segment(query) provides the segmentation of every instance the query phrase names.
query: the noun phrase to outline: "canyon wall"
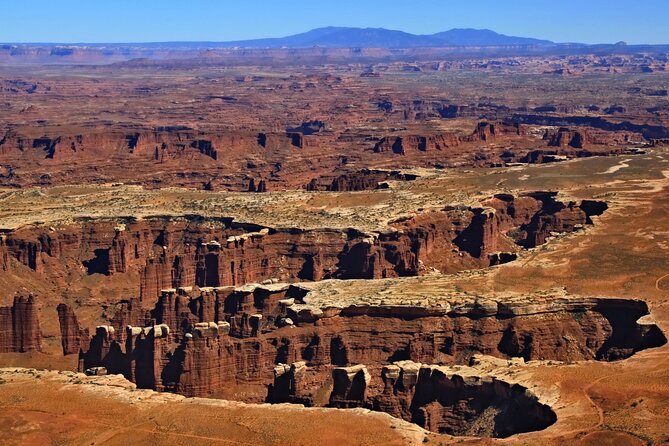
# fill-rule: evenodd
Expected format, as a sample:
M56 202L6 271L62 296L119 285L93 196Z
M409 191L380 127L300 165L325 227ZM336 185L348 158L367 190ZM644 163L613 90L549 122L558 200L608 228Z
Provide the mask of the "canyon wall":
M185 127L176 126L172 127L159 127L152 130L145 129L129 132L110 131L97 133L90 133L67 136L62 135L34 137L20 134L9 129L0 140L0 157L14 158L21 157L50 159L54 162L67 162L74 159L99 158L124 155L136 159L145 159L163 162L174 159L192 158L199 154L213 161L219 161L233 153L251 152L260 148L276 150L305 147L304 136L299 133L274 133L230 132L215 133L199 131Z
M382 367L397 361L408 360L429 364L467 364L474 354L564 361L620 359L645 348L661 345L667 341L654 323L639 320L649 312L642 301L586 298L578 299L556 299L543 302L527 300L509 302L479 299L446 303L440 307L384 306L326 306L322 308L305 303L305 293L298 286L271 285L257 286L166 290L149 313L140 316L136 322L150 321L148 326L134 326L130 320L118 321L118 326L99 326L88 350L80 356L82 369L104 365L111 373L121 373L145 387L174 391L187 395L209 395L244 384L254 384L267 391L264 397L276 402L290 393L275 383L276 368L304 361L302 393L286 399L312 405L321 403L323 389L330 385L332 368L364 364L375 377ZM385 384L376 377L367 386L379 393Z
M0 236L0 271L8 271L10 268L10 257L9 252L6 245L6 237L4 234Z
M171 185L210 190L261 191L306 187L315 190L346 191L372 188L373 181L361 182L359 167L396 169L407 165L437 167L465 165L487 167L513 162L544 162L566 158L624 153L630 145L644 143L639 133L606 131L592 128L574 127L545 130L543 137L523 124L499 122L479 122L471 132L442 131L428 127L377 134L349 128L339 132L302 126L284 131L258 132L237 129L199 130L185 126L127 129L94 129L77 134L56 133L26 134L10 127L0 138L0 184L12 187L43 186L92 182L127 182L152 187ZM328 177L327 183L310 183L316 177Z
M498 264L502 258L514 258L499 252L513 249L514 243L522 247L539 246L555 233L571 232L591 222L591 215L599 215L607 205L583 207L575 202L561 203L552 192L536 192L521 196L497 195L486 201L483 208L453 207L393 222L389 231L367 234L355 230L319 229L275 229L234 222L230 219L169 219L153 218L141 220L85 222L57 228L27 227L8 232L0 248L6 250L6 255L62 286L91 274L139 276L140 298L154 299L164 289L188 286L215 287L279 279L283 281L363 278L370 279L420 275L430 267L449 272Z
M336 176L323 176L312 179L309 183L305 185L305 189L309 191L321 191L344 192L370 190L386 188L389 186L385 182L389 180L400 181L412 181L416 179L417 175L408 174L397 171L390 171L367 169Z
M383 368L382 373L384 384L383 392L366 400L374 409L413 422L430 431L460 436L499 437L503 438L519 433L544 429L555 422L557 417L550 407L542 403L526 388L518 384L511 384L490 376L473 376L465 371L456 372L444 367L422 365L407 361L400 361Z

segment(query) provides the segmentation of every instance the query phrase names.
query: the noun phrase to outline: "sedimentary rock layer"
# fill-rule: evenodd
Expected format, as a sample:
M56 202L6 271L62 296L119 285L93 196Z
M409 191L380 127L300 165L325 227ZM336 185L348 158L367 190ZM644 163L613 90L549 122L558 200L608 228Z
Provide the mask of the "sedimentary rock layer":
M64 355L75 354L79 353L82 347L86 349L89 341L89 333L88 329L81 328L75 313L71 307L65 304L60 304L57 308L61 337L62 348Z
M39 351L41 350L41 333L38 315L37 304L37 299L32 295L27 296L15 296L11 307L0 307L0 353Z
M430 212L393 222L386 232L364 233L356 230L272 228L234 222L230 219L205 220L197 217L169 219L155 218L140 220L85 222L57 228L27 227L6 233L0 247L10 257L63 286L92 274L115 275L140 278L140 298L154 299L162 289L186 286L223 286L257 282L273 278L285 281L364 278L369 279L419 275L433 267L445 273L483 267L515 258L514 250L538 246L557 233L571 232L591 223L591 216L601 214L607 208L605 203L588 201L563 203L557 200L554 192L533 192L517 197L506 194L497 195L484 202L482 208L450 207L438 212Z
M0 185L18 187L74 183L123 181L153 187L173 185L210 190L226 190L260 192L279 189L308 187L312 189L355 190L360 187L360 165L369 168L413 166L500 166L510 162L543 162L562 159L531 155L533 149L551 152L555 156L567 158L624 153L633 142L643 138L632 132L611 132L577 127L546 131L542 139L528 134L527 127L521 124L494 122L481 122L470 132L442 132L426 129L417 134L404 131L373 135L363 131L314 131L300 127L283 132L256 132L248 130L199 130L184 126L126 129L92 129L80 134L57 133L23 134L11 127L0 136ZM311 184L314 177L326 177L337 171L326 184Z
M81 356L81 368L104 366L113 373L122 373L143 387L174 391L187 395L210 395L245 383L267 388L266 395L270 401L285 399L312 405L324 405L332 368L363 364L373 373L368 389L380 389L384 384L374 377L382 367L396 361L407 360L430 364L465 364L477 353L505 358L521 357L526 360L549 359L562 361L583 360L613 360L627 357L642 349L661 345L667 340L655 324L641 318L649 312L642 301L588 298L558 298L546 301L455 298L433 307L415 307L398 304L374 306L347 305L320 307L305 303L305 292L298 287L271 285L228 288L166 290L151 311L115 321L115 326L99 326L87 352ZM300 394L292 394L277 387L275 367L304 361L306 369L298 367L302 381Z

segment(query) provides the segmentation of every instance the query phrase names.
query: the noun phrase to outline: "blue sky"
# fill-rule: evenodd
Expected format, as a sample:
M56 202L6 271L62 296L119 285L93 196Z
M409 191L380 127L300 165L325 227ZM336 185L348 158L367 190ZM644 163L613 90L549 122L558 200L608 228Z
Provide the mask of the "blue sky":
M13 0L0 3L0 42L135 42L158 41L217 41L284 36L327 25L342 26L378 27L428 34L454 28L488 28L506 34L542 38L563 42L567 41L591 43L625 41L629 43L669 43L669 0L505 0L409 0L405 1L387 0L281 0L271 1L236 0L232 1L202 0Z

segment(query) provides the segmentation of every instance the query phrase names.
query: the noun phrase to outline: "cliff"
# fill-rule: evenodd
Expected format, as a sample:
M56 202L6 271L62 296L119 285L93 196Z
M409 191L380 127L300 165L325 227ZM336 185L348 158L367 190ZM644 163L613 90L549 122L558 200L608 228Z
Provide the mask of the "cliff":
M81 348L87 348L89 341L89 331L80 327L78 320L74 311L71 307L65 304L59 304L57 310L60 328L62 349L64 355L76 354L80 352Z
M553 192L535 192L520 196L498 195L484 202L482 208L452 207L393 222L386 232L364 233L354 230L281 228L277 229L237 223L225 218L205 222L195 218L128 220L123 223L112 221L89 222L56 228L27 227L7 233L3 245L10 257L63 286L92 274L139 278L140 298L152 300L163 289L192 286L207 287L229 286L272 279L285 281L308 280L315 281L330 278L385 278L420 275L432 267L445 273L483 267L514 259L514 250L538 246L557 233L570 232L592 223L590 216L602 214L606 203L588 202L584 208L575 202L561 203ZM83 271L84 276L78 276L71 271Z
M547 359L560 361L609 360L627 357L640 350L664 344L667 340L656 325L640 319L649 311L642 301L584 298L563 298L542 302L528 298L513 300L487 300L457 297L433 306L415 307L401 303L369 306L343 302L313 306L301 289L284 285L257 285L238 288L225 287L199 290L165 290L155 306L148 326L98 327L88 349L81 357L82 369L103 365L112 373L122 373L142 387L174 391L187 395L210 395L224 390L230 392L241 385L254 385L264 390L268 401L299 401L311 405L325 404L321 397L328 387L333 368L364 364L372 375L388 364L402 360L441 365L467 364L475 353L505 358L521 357L526 360ZM276 371L281 364L293 364L301 361L306 368L295 366L301 378L289 375L275 383L276 378L290 372L291 368ZM330 403L354 401L351 391L341 390L334 393ZM384 387L378 377L367 383L373 394ZM358 378L341 376L345 387Z
M37 300L32 294L28 296L15 296L11 307L0 307L0 353L39 351L41 350L41 333L38 315Z

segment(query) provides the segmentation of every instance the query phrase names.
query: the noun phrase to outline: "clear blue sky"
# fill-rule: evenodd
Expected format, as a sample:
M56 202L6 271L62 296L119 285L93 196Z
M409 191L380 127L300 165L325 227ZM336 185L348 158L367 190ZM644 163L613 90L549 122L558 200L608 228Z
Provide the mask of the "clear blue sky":
M136 42L159 41L217 41L284 36L323 26L385 27L420 34L427 34L454 28L488 28L506 34L542 38L563 42L610 43L622 40L632 43L669 43L669 0L423 0L309 0L233 0L5 0L0 3L0 42Z

